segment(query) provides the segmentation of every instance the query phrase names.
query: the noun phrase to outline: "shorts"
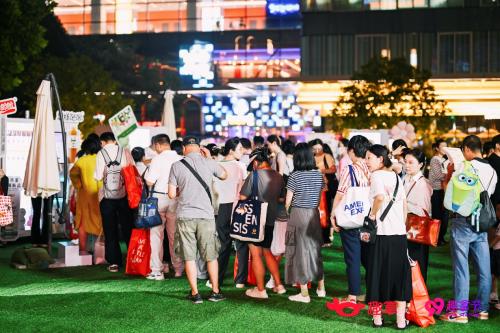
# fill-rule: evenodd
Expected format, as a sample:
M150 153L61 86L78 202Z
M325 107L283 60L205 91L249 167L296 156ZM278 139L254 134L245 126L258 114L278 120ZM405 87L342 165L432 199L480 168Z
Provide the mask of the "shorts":
M217 260L220 247L220 241L216 231L215 219L209 219L199 218L185 219L177 219L177 226L174 239L174 250L176 255L177 255L185 261L195 261L197 258L197 253L199 252L200 258L207 262Z
M272 226L267 226L266 224L264 231L264 240L261 242L247 242L250 244L261 247L266 249L270 249L272 244L274 229L274 225Z
M490 257L491 269L491 273L496 277L500 277L500 249L498 249L494 250L490 248Z

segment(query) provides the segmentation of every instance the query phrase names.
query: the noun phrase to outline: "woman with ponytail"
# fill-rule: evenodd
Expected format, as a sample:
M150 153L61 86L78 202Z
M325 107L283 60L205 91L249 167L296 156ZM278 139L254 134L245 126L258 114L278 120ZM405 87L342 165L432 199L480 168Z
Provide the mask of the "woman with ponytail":
M232 240L230 236L230 227L232 214L233 204L238 201L239 193L245 177L244 169L238 160L241 158L243 151L239 138L232 138L227 140L224 146L219 152L224 158L218 163L227 171L228 177L224 180L215 180L214 185L214 189L218 196L218 214L216 218L216 226L221 245L218 261L219 265L219 282L222 286L223 281L228 265L231 252L231 248Z

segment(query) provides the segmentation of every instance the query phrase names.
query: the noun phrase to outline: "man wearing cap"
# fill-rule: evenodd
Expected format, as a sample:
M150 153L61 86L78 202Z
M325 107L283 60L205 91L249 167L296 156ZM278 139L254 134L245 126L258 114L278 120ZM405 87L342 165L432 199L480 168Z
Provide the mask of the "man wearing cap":
M175 235L175 252L185 261L185 270L191 289L188 299L196 304L203 303L202 298L198 292L196 259L198 250L202 260L207 262L209 276L212 286L212 293L207 300L217 302L225 299L219 288L218 279L218 264L217 260L220 244L216 230L214 211L212 204L212 195L208 184L212 184L214 176L222 180L227 179L227 173L223 167L213 160L205 158L201 153L200 143L197 137L187 136L183 140L185 158L173 164L170 172L168 194L171 199L178 197L177 216L177 231Z

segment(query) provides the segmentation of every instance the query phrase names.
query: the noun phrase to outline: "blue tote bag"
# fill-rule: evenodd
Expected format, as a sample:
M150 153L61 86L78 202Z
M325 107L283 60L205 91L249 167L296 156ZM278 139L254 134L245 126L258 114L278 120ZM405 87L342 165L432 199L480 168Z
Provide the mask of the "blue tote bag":
M258 200L258 172L254 171L252 176L253 178L252 191L251 195L247 200L239 200L232 214L231 229L230 236L241 241L256 242L262 242L264 239L264 230L266 222L268 203L264 202Z
M144 186L141 199L139 203L138 210L137 218L135 224L136 228L151 228L162 224L162 221L158 211L158 199L150 195L155 192L152 190L148 195L147 186Z

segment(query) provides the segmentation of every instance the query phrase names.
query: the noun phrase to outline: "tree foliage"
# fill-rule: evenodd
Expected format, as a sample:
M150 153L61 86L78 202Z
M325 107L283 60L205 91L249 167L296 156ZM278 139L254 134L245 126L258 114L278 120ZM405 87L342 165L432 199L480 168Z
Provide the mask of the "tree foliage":
M388 128L402 120L412 123L418 129L422 130L428 128L435 120L439 120L449 111L445 101L438 98L435 93L434 88L429 82L430 73L413 67L405 59L401 58L390 60L386 58L374 58L353 75L353 82L342 88L342 94L332 110L332 117L328 122L334 129L339 130L345 128Z
M134 101L121 95L121 85L112 78L110 73L89 57L77 54L71 40L57 18L52 14L44 19L42 23L46 31L44 37L48 43L44 51L37 56L32 58L20 76L23 83L11 92L14 96L18 96L19 116L23 115L25 110L35 111L36 101L36 92L41 82L48 73L54 73L57 82L63 110L85 111L85 121L78 126L84 135L90 133L98 122L92 118L97 114L104 114L108 118L128 104L134 107ZM52 107L56 108L55 102Z
M2 18L0 22L0 95L3 95L7 92L20 85L22 81L21 75L25 68L26 63L39 54L47 45L47 41L44 37L45 29L42 24L43 19L50 15L55 3L51 0L39 1L2 0L1 4Z

